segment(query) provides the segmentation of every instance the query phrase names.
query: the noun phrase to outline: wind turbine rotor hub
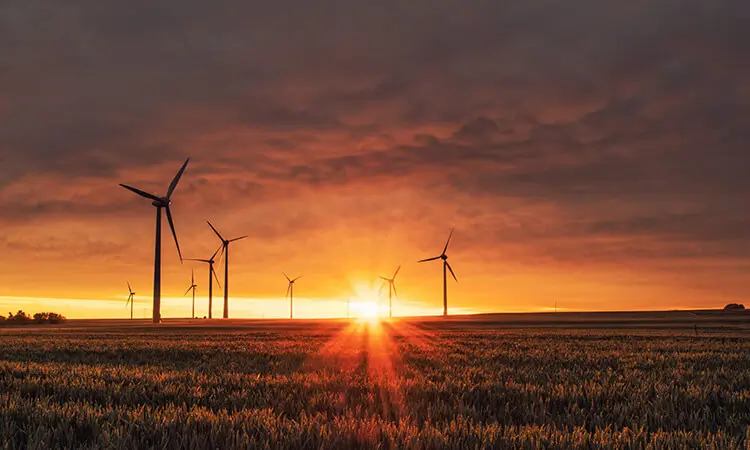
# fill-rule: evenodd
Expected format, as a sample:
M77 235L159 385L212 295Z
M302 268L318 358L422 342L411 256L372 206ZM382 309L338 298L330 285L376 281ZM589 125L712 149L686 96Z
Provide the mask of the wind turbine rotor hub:
M160 197L158 201L156 200L152 201L152 205L156 207L166 207L170 205L171 204L171 200L170 200L165 197Z
M440 257L443 261L444 259L444 261L448 259L448 256L446 254L442 254Z

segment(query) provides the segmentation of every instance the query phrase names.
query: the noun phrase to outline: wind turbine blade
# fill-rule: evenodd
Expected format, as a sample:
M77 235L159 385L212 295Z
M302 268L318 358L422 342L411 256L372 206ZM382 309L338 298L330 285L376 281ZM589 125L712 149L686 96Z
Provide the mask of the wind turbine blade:
M239 237L229 240L229 242L232 242L244 239L248 237L249 236L246 235Z
M203 259L185 258L182 260L193 261L202 262L206 263L210 263L210 260Z
M399 272L401 267L401 265L399 265L392 278L393 279L395 280L395 278Z
M288 281L288 282L292 283L290 282L292 281L285 272L282 272L282 273Z
M191 269L191 286L194 286L195 285L194 280L194 269Z
M431 261L435 260L440 259L440 256L436 256L436 257L425 259L417 261L418 263Z
M166 213L170 228L173 236L181 263L182 263L183 260L174 225L171 213L169 206L166 206Z
M156 201L160 201L162 200L158 197L152 194L124 184L119 185L143 197Z
M299 276L297 277L290 281L294 282L303 277L301 276Z
M378 293L379 295L381 294L383 290L386 285L386 283L382 283L380 288L379 289ZM381 278L383 278L382 276Z
M211 266L211 271L219 288L221 288L221 285L217 274L215 270Z
M191 287L189 287L183 296L186 296L191 290L192 288L193 290L193 286L191 284Z
M129 281L126 281L128 287L129 293L133 294L132 293L132 289L130 283L129 285Z
M210 227L219 238L223 243L224 241L224 239L216 229L210 222L211 221L207 221L207 222Z
M221 252L219 253L218 260L214 263L220 265L224 252L225 249L223 243L222 244L221 248L220 246Z
M449 263L448 264L447 261L445 263L451 274L456 282L457 282L457 279L455 274L452 268Z
M387 282L391 280L385 277L381 276L378 278L380 278L385 281Z
M443 251L442 254L445 254L447 250L454 230L454 228L451 228L448 239L446 243Z
M210 259L211 260L213 260L221 249L223 248L223 244L222 243L213 254Z
M393 288L394 294L395 294L397 298L398 296L398 294L396 288L395 282L391 282Z
M286 299L290 296L289 295L291 288L291 283L292 282L288 283L288 287L285 295L285 299Z
M170 198L180 179L189 161L188 157L170 184L169 188L168 189L166 197Z

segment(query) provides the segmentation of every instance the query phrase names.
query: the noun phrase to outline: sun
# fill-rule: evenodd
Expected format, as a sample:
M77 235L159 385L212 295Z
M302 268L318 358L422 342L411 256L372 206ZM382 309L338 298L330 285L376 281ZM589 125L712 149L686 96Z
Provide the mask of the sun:
M378 317L380 310L379 306L375 302L369 301L363 302L357 302L357 312L360 317L373 318Z

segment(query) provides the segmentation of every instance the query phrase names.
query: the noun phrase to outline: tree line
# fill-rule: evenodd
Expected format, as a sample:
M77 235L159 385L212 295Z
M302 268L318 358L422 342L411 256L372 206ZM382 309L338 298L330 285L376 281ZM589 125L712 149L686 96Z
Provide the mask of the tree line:
M18 325L41 324L60 324L66 322L66 317L60 314L52 312L43 312L35 313L32 317L20 309L16 314L9 312L7 317L0 315L0 325Z

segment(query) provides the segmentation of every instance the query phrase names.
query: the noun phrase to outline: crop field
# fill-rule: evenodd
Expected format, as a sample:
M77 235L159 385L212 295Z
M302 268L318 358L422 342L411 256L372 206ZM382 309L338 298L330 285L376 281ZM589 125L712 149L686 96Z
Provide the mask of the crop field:
M328 321L169 321L158 327L142 321L71 321L63 327L0 328L0 447L38 449L69 448L683 448L746 448L750 439L750 348L747 315L731 320L720 318L555 315L555 319L490 317L460 320Z

